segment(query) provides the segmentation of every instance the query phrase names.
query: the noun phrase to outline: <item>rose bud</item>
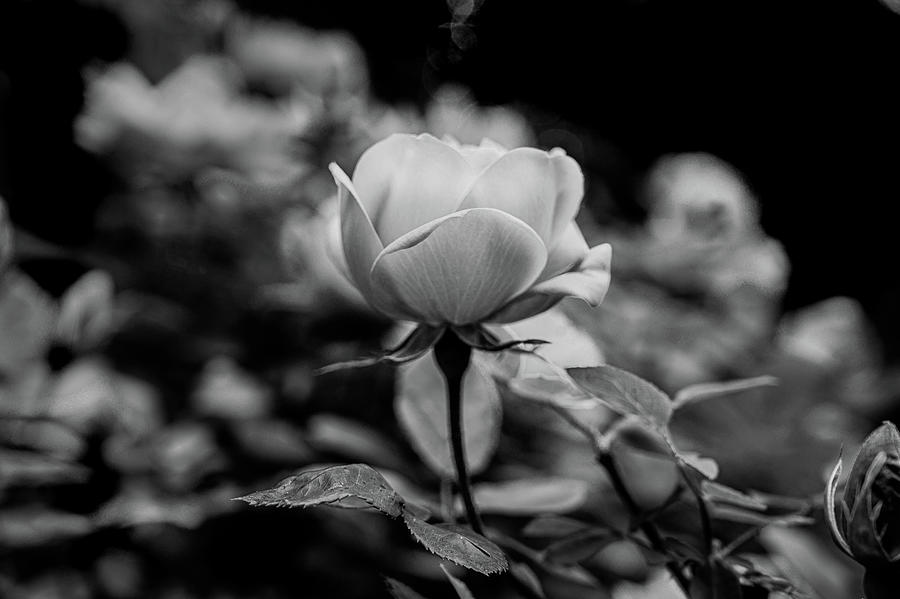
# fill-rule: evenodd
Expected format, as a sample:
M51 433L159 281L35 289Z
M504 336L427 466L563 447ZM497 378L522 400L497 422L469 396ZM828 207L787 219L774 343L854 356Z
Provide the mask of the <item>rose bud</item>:
M881 570L900 561L900 434L893 423L885 422L865 439L853 464L842 497L838 503L836 496L837 482L842 468L840 459L832 472L826 492L826 514L830 530L836 544L847 554L861 564L872 570Z

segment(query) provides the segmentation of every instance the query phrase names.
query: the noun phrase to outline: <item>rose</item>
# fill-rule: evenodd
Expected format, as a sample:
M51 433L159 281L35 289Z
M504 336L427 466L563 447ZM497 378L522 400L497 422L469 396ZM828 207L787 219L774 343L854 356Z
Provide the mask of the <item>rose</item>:
M886 421L865 439L851 468L843 495L838 503L836 495L837 482L841 469L840 460L834 470L826 492L826 514L832 535L838 546L857 561L866 566L877 568L892 564L900 563L900 533L897 529L897 521L900 516L900 434L894 424Z
M577 163L559 149L547 152L532 148L505 149L487 140L477 147L444 142L426 134L418 136L395 134L373 145L360 157L351 180L337 165L330 165L339 189L342 247L350 279L373 307L389 317L442 327L517 321L547 310L565 296L579 297L593 306L601 303L609 286L611 249L607 243L590 249L574 220L583 196L583 176Z
M865 597L869 599L896 597L895 587L900 565L900 531L897 526L900 515L900 434L893 423L885 422L865 439L853 463L840 502L836 492L842 466L840 459L834 469L825 492L826 516L833 540L844 552L866 568L863 584Z

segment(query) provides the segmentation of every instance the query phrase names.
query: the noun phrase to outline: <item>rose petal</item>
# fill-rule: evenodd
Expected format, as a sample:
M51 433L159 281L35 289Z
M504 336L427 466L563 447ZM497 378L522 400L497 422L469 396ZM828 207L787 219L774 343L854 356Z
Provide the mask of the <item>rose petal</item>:
M391 302L389 297L377 301L370 282L370 272L375 260L384 248L366 212L361 203L353 184L341 168L333 162L329 168L338 186L340 215L341 243L346 264L351 280L366 300L376 308L392 318L402 318L405 313L398 302Z
M540 313L550 308L565 297L578 297L592 306L597 306L602 302L609 288L610 278L611 246L607 244L602 244L591 249L588 254L576 270L559 275L536 285L485 320L492 323L506 323L518 321Z
M383 243L388 244L416 228L454 211L478 173L457 150L427 134L416 136L405 134L395 134L369 148L360 159L354 172L353 181Z
M477 172L481 172L499 159L504 155L504 150L491 146L460 146L459 151L462 155Z
M547 257L546 249L534 230L517 218L498 210L482 208L462 211L424 225L387 246L376 260L372 270L373 287L377 293L396 296L401 302L416 312L414 320L435 324L446 323L461 325L477 322L529 287L544 267Z
M559 236L563 234L578 212L584 193L584 177L580 167L577 162L560 149L557 148L550 152L550 159L556 184L557 193L555 201L551 231L551 248L556 244Z
M556 245L549 250L548 262L537 281L539 283L563 273L569 272L579 264L589 252L589 248L579 228L575 222L571 221L565 231L556 239Z
M533 228L544 242L546 247L550 247L557 190L551 158L546 152L533 148L518 148L503 155L481 173L477 178L459 206L461 210L476 208L494 208L515 216Z

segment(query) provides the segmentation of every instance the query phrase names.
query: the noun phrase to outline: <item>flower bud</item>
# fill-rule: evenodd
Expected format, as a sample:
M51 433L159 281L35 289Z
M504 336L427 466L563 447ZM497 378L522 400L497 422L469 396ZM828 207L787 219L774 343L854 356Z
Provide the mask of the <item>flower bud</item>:
M882 569L888 565L900 562L900 434L893 423L885 422L866 438L853 464L840 503L836 499L837 482L841 469L840 460L832 473L826 493L826 514L833 538L840 548L851 557L868 568Z

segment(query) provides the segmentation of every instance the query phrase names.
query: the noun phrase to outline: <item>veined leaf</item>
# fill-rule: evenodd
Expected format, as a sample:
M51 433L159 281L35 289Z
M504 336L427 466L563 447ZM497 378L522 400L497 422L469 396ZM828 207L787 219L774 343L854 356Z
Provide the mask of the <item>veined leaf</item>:
M732 381L691 385L681 390L675 395L672 407L674 411L688 404L754 389L778 385L778 378L771 376L760 376L751 378Z
M402 500L381 474L366 464L349 464L308 470L297 475L286 478L273 488L257 492L238 498L254 506L305 507L317 505L328 505L356 509L371 507L391 517L401 516L402 510Z
M597 398L611 409L623 415L634 415L639 417L654 429L665 430L672 413L672 403L669 397L653 384L627 371L606 365L588 368L574 368L567 371L572 378L586 391Z
M486 575L507 571L508 563L502 550L490 540L462 526L447 524L430 525L409 513L404 513L404 520L408 528L416 540L425 546L428 550L442 558Z

